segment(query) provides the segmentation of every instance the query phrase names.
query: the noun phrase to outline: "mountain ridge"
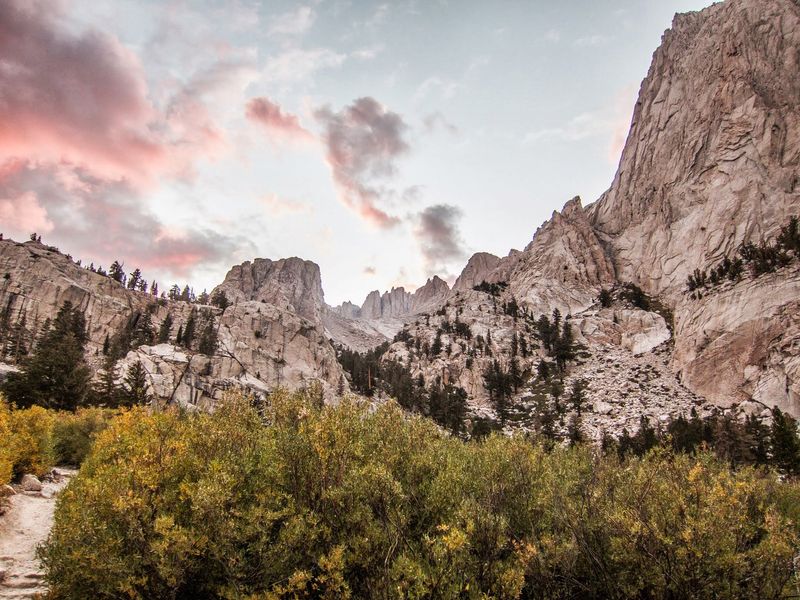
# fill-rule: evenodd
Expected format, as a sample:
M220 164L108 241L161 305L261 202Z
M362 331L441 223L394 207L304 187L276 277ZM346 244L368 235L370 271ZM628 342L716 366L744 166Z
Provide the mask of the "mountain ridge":
M800 32L800 4L795 0L728 0L698 12L678 15L665 33L641 88L617 172L608 190L587 207L575 196L538 228L525 248L501 257L479 252L470 257L452 287L436 276L412 293L401 287L369 293L361 305L346 302L334 308L325 304L319 266L302 258L256 259L232 267L214 292L227 295L229 308L201 307L219 321L221 356L199 358L196 370L178 347L132 349L122 366L145 360L154 388L192 405L212 404L227 387L238 384L263 393L276 385L300 386L319 379L328 398L349 388L349 379L336 360L337 346L363 351L388 343L383 359L401 364L427 385L455 382L467 392L473 413L491 415L496 400L486 387L487 368L509 369L518 357L512 347L524 338L535 351L517 364L531 380L508 400L531 411L535 398L559 399L550 391L536 388L536 370L549 360L532 320L559 310L587 354L564 379L565 386L587 376L593 414L588 425L595 436L608 426L620 431L642 416L658 419L699 407L743 405L753 412L772 405L800 415L800 276L794 263L771 272L689 292L687 277L736 256L743 243L773 239L792 215L800 214ZM0 285L0 300L11 322L49 319L67 298L90 314L90 352L97 353L105 338L135 315L150 311L157 320L172 312L178 326L198 307L144 297L98 275L63 274L79 266L39 244L0 241L0 270L10 274ZM638 390L618 385L622 377L645 377ZM469 338L452 331L454 322L471 329ZM618 363L614 378L604 371L610 362ZM630 395L614 401L611 390ZM446 354L430 354L434 345Z

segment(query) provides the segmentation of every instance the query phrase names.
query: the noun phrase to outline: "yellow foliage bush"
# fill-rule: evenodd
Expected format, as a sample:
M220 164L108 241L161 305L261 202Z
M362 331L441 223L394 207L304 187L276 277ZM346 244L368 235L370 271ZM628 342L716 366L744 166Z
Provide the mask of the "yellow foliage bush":
M10 407L1 395L0 397L0 486L8 483L12 480L14 459L12 449L12 438L10 420Z
M95 408L83 408L74 413L53 411L36 406L21 410L15 410L0 396L0 485L8 483L26 473L42 476L56 464L79 466L90 450L96 435L105 428L117 412L109 409Z
M277 392L266 406L255 408L242 398L229 399L213 414L184 414L174 410L152 414L137 408L118 417L100 434L80 473L61 497L52 534L41 552L53 598L547 598L778 598L791 592L798 546L798 485L750 468L733 471L708 453L693 457L660 450L621 462L584 447L547 449L522 437L491 436L484 441L466 443L441 433L429 420L409 416L391 402L376 409L345 399L337 407L322 407L302 394Z
M41 477L54 465L55 457L52 441L52 430L54 419L54 413L38 406L34 406L23 410L12 410L9 415L10 441L10 451L13 467L13 477L17 478L27 472Z

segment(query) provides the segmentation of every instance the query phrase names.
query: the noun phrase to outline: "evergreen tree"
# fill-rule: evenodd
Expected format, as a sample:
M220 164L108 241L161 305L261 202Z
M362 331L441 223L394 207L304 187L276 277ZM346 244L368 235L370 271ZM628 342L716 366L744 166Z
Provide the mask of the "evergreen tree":
M215 325L215 320L213 315L209 315L201 334L198 344L198 351L202 354L209 356L213 356L215 353L218 345L217 332Z
M195 297L193 291L187 284L181 292L179 299L182 301L191 303L195 301Z
M205 289L204 289L202 293L197 297L197 302L202 305L208 305L209 303L209 295Z
M183 325L181 324L178 329L176 336L176 345L181 346L183 345Z
M87 338L84 314L67 300L61 308L53 322L48 324L34 353L24 366L22 372L10 374L4 386L4 390L10 401L21 407L28 407L34 404L54 409L73 410L85 402L89 389L91 372L84 359L84 350Z
M147 310L145 313L140 315L136 321L131 338L131 346L134 348L144 345L152 345L155 340L155 334L152 322L152 314Z
M745 424L745 429L749 437L750 443L750 454L754 462L759 465L764 465L768 464L770 451L769 439L770 435L770 429L756 415L752 414L747 417Z
M196 324L196 317L195 310L193 309L186 323L185 327L183 331L182 342L183 346L187 348L187 349L191 349L195 334Z
M157 337L157 342L160 344L169 342L170 335L173 324L173 318L171 313L167 313L167 314L160 325Z
M573 384L569 400L577 414L581 415L583 406L585 399L585 394L586 382L581 379L577 379Z
M181 290L177 284L173 284L173 286L169 289L168 296L169 299L175 301L179 300L181 296Z
M110 407L117 407L120 401L120 389L117 383L117 361L109 354L105 359L98 379L92 389L93 403Z
M431 350L433 356L437 356L441 353L442 349L442 330L438 328Z
M122 388L120 391L120 405L125 406L132 406L143 405L148 402L148 396L149 386L147 380L147 374L141 361L135 361L129 368L124 378Z
M581 428L582 422L580 413L575 413L570 419L568 426L567 438L570 446L574 446L582 443L586 440Z
M223 310L230 306L230 302L227 297L223 290L215 290L211 297L211 304Z
M118 262L119 261L114 261L110 267L109 270L108 276L112 279L124 285L125 284L126 276L124 270L124 265Z
M133 272L131 272L127 282L127 288L131 290L137 290L142 280L141 272L139 268L135 268Z
M780 471L791 476L800 474L800 438L798 437L797 424L795 420L775 407L772 412L771 440L773 461Z

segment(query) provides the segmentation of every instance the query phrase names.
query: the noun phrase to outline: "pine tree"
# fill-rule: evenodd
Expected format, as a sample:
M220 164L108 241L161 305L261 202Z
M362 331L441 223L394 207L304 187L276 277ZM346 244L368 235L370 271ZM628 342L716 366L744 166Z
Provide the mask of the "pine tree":
M93 403L110 407L115 407L119 405L120 399L120 389L117 383L117 361L110 355L105 358L100 375L92 390Z
M214 316L210 314L207 319L198 343L198 351L202 354L209 356L213 356L216 351L218 342Z
M155 339L155 334L152 322L152 317L151 312L147 311L138 317L134 326L131 338L131 347L136 348L143 345L152 345Z
M178 329L176 336L176 345L181 346L183 345L183 325L181 324Z
M125 406L132 406L143 405L148 402L148 396L149 386L147 380L147 374L141 361L135 361L128 369L123 381L122 389L120 392L120 405Z
M192 310L184 328L183 332L182 341L183 346L187 348L187 349L191 349L194 339L196 324L196 317L195 312L196 311Z
M795 420L775 407L772 411L771 442L773 461L780 471L791 476L800 474L800 438L798 437L797 424Z
M110 267L108 276L112 279L124 285L125 284L126 276L124 270L124 265L118 262L119 261L114 261Z
M177 284L173 284L173 286L169 289L168 296L169 299L175 301L180 300L181 294L181 290Z
M230 306L230 302L227 297L223 290L215 290L211 297L211 304L223 310Z
M133 290L137 290L142 278L140 269L136 268L133 272L130 273L130 277L128 278L127 285L128 289Z
M201 305L208 305L209 303L209 295L205 289L204 289L202 293L197 297L197 302Z
M89 389L91 372L84 359L84 350L87 339L85 318L82 312L67 301L61 308L52 323L48 323L36 350L21 372L10 375L4 386L4 390L10 401L21 407L28 407L34 404L54 409L73 410L85 402Z
M161 344L169 342L170 335L173 324L173 319L171 313L167 313L160 326L157 337L157 342Z
M581 415L585 397L584 391L586 387L586 381L579 379L573 383L573 385L569 400L577 414Z
M431 348L431 352L433 356L437 356L441 353L442 349L442 329L438 329L433 344Z

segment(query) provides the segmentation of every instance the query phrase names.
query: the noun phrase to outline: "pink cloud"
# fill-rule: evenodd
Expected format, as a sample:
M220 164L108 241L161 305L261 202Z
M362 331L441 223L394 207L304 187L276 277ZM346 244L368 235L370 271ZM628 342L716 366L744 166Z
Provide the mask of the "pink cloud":
M389 213L398 194L374 182L396 175L396 160L410 150L405 137L409 127L400 115L389 110L373 98L362 97L337 113L326 107L316 111L315 118L326 127L322 138L326 148L326 160L329 165L342 202L354 210L366 221L381 228L390 228L399 224L402 219ZM410 194L401 194L401 199L407 199Z
M267 132L282 138L293 141L309 141L314 139L313 135L301 125L297 116L283 111L279 105L264 97L250 99L246 106L246 114L247 118L263 127Z
M199 224L185 231L166 228L156 215L147 209L137 190L127 183L100 179L81 169L72 170L67 180L58 175L58 167L43 167L17 163L0 169L0 197L11 200L0 200L0 222L5 235L24 240L30 232L48 233L46 240L83 259L107 266L112 260L119 259L131 267L140 266L150 278L157 274L162 281L168 276L186 280L197 267L209 268L229 266L232 257L242 253L251 254L255 250L251 241L239 235L226 235Z
M270 216L281 216L291 214L298 214L305 213L309 214L313 211L308 203L293 199L281 197L274 193L269 193L259 199L259 202L268 209Z
M632 84L618 91L614 105L614 117L612 123L612 131L607 154L607 158L610 164L616 165L619 161L626 142L630 129L633 109L636 99L636 89Z
M126 180L138 185L152 183L160 176L185 176L196 157L219 150L223 136L214 126L202 97L210 86L217 85L226 72L222 67L206 81L193 79L170 99L164 112L152 103L144 70L136 54L121 44L118 39L104 32L92 29L76 34L66 26L62 3L45 0L8 0L0 3L0 96L3 118L0 122L0 162L17 157L37 163L71 165L91 171L97 177L115 180Z
M182 235L167 231L142 200L142 193L152 191L163 178L191 178L195 161L201 157L213 157L228 147L224 135L215 122L211 106L231 104L222 94L241 91L252 74L244 64L218 62L193 74L188 80L158 91L162 106L154 104L143 68L136 54L107 33L93 29L77 32L68 21L64 2L47 0L0 0L0 221L6 234L20 238L35 229L77 256L104 263L117 258L144 268L158 270L161 275L188 276L196 266L226 265L234 253L253 245L238 236L225 236L199 225Z
M54 226L47 213L46 209L40 204L36 195L32 192L25 192L17 197L10 199L0 199L0 223L13 230L30 232L47 233L53 230Z

